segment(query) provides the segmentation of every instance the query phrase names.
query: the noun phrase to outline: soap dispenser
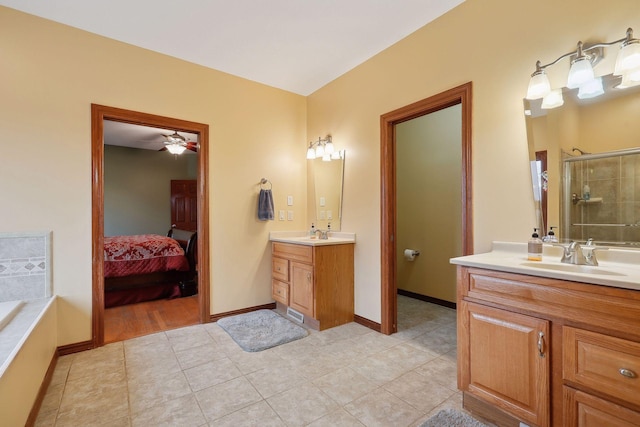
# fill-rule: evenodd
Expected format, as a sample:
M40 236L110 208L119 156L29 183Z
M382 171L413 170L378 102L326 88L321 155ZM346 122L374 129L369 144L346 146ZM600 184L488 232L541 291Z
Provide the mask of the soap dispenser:
M531 238L528 242L528 261L542 261L543 242L539 237L538 232L537 234L538 229L534 227L534 232L531 237Z
M553 230L553 229L558 227L556 227L551 226L547 236L546 235L542 242L553 243L558 243L559 241Z
M312 224L309 233L309 237L312 239L316 238L316 230L313 222Z

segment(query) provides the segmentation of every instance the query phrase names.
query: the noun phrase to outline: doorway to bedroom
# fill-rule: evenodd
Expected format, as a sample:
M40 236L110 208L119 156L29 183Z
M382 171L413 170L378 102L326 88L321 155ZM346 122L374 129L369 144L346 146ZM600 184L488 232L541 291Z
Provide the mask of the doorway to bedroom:
M92 342L94 346L155 332L209 321L209 268L208 179L206 166L208 162L208 125L177 119L92 104L92 217L93 285Z

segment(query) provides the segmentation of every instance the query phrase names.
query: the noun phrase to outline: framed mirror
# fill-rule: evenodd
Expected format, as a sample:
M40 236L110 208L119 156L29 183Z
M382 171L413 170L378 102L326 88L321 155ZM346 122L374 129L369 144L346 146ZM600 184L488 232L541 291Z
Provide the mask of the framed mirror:
M579 99L577 89L562 89L564 104L556 108L542 109L542 100L524 100L530 160L541 166L541 157L546 157L547 168L540 167L541 177L532 176L535 182L544 187L538 205L541 212L539 223L544 235L550 226L556 226L561 241L583 241L590 238L607 245L640 245L640 232L623 232L621 230L634 228L640 219L640 163L629 150L640 146L640 86L619 89L620 78L610 75L603 77L604 94L590 99ZM541 206L546 197L547 207ZM588 200L584 201L586 192Z
M313 181L309 186L311 198L314 202L313 207L315 214L315 220L314 222L316 229L327 230L330 223L331 231L341 231L341 218L343 195L343 186L345 155L345 150L341 150L339 158L328 161L323 161L321 157L308 161L308 165L311 172L309 176Z

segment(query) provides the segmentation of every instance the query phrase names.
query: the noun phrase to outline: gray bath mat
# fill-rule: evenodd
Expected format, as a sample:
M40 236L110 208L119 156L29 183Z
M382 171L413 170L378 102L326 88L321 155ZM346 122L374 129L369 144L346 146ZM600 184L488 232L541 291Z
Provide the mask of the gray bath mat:
M420 427L487 427L487 425L478 421L469 415L460 411L453 409L443 409L420 425Z
M264 309L239 315L223 318L217 321L218 325L229 334L234 341L244 350L248 352L257 352L302 338L308 335L308 331L270 310Z

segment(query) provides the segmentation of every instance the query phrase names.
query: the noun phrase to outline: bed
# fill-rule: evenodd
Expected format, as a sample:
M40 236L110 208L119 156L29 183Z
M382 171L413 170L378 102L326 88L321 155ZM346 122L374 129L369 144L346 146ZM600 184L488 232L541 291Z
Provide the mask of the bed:
M196 293L192 290L197 280L196 259L197 233L171 228L166 236L152 234L125 236L112 236L104 238L104 272L105 308L164 298L174 298Z

